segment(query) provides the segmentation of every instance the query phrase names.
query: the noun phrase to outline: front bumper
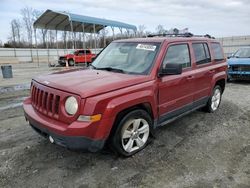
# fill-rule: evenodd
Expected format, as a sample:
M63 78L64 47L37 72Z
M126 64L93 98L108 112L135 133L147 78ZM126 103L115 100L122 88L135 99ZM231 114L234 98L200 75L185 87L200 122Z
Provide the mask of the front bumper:
M235 71L229 70L228 73L228 78L231 79L235 79L246 80L250 80L250 71Z
M92 152L96 152L102 149L105 143L105 141L103 140L92 140L88 138L84 137L74 136L65 136L56 134L43 127L37 123L31 123L30 121L30 126L39 134L47 139L48 139L50 135L53 139L55 144L65 147L69 149L76 150L87 150Z
M41 135L47 138L50 136L54 139L55 143L61 146L65 147L69 149L74 149L87 150L93 152L95 152L102 149L104 145L107 138L105 130L105 126L108 122L108 119L102 120L102 123L94 123L82 122L76 121L70 124L69 125L56 120L54 120L36 111L31 104L30 100L29 98L24 101L23 105L24 113L26 119L29 123L32 128Z

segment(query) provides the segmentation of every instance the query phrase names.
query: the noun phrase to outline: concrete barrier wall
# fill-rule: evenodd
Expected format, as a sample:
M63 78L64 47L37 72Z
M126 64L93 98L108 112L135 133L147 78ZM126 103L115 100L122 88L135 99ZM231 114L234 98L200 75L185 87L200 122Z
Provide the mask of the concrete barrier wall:
M24 49L4 48L0 48L0 64L6 64L4 63L10 64L22 62L37 62L37 55L39 59L39 62L41 62L56 61L58 58L58 56L64 55L74 50L72 49L47 49L28 49L22 48ZM98 53L103 49L99 48L97 49L92 49L92 52L96 54L97 53Z
M22 49L4 48L0 48L0 64L3 63L7 63L9 64L23 62L37 62L37 55L38 53L39 61L42 62L55 61L59 58L57 57L66 54L73 50L74 49L48 49L50 50L44 49ZM241 36L227 37L217 38L221 43L224 49L226 56L228 56L235 52L240 48L243 47L250 46L250 35L248 36ZM102 50L100 48L98 49L92 49L93 54L94 53L98 53Z
M229 56L233 53L235 53L238 49L242 47L246 47L249 46L250 48L250 35L248 36L241 36L227 37L217 38L221 43L223 47L224 51L227 56Z

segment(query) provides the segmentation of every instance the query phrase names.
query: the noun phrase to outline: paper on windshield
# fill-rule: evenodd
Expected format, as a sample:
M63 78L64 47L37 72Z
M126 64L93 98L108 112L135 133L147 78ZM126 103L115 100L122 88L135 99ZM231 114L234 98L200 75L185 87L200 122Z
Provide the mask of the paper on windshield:
M156 47L157 46L145 44L138 44L136 48L137 49L145 50L150 51L155 51Z

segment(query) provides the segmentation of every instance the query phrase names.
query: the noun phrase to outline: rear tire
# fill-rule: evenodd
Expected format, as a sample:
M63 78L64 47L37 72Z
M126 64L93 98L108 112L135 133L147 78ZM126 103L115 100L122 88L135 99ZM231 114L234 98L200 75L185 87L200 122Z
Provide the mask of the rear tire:
M69 67L70 66L74 66L74 64L75 64L73 59L72 59L68 60Z
M115 131L114 132L111 136L111 146L113 150L114 150L120 154L127 157L133 155L146 147L149 141L150 132L153 124L152 119L146 111L139 109L130 112L123 117L118 123Z
M220 86L218 85L216 85L213 90L212 96L210 96L210 97L205 108L206 111L210 113L212 113L216 111L219 107L221 102L222 94L222 90Z

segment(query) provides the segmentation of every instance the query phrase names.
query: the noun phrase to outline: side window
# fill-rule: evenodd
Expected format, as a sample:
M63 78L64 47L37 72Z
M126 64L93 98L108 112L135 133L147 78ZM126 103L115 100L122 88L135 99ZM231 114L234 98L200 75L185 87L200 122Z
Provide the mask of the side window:
M193 43L192 45L194 52L196 63L198 65L199 65L211 62L211 59L207 44L205 43Z
M182 64L183 69L184 68L191 67L191 63L190 58L189 48L187 44L180 44L178 45L173 45L168 48L166 55L163 62L163 66L164 66L168 63L173 63Z
M83 56L84 55L84 51L79 51L78 56Z
M224 59L224 55L222 51L221 45L218 43L213 43L211 44L214 55L214 60L216 61L220 61Z

